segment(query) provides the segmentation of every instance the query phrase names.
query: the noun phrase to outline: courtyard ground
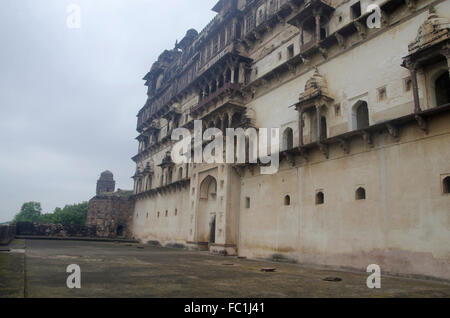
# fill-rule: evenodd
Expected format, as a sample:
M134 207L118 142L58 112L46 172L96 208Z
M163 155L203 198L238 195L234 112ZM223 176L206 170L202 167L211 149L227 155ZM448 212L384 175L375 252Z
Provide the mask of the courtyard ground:
M431 281L382 276L382 289L368 289L366 285L367 273L351 271L340 271L321 268L308 267L292 264L240 259L233 257L213 256L203 252L194 252L129 243L65 241L31 240L15 240L10 247L12 252L0 252L0 297L165 297L214 297L237 298L284 297L450 297L450 284ZM81 268L81 289L67 289L66 282L68 275L65 270L69 264L78 264ZM343 281L335 282L323 281L327 277L339 277ZM276 272L261 272L261 268L276 268Z

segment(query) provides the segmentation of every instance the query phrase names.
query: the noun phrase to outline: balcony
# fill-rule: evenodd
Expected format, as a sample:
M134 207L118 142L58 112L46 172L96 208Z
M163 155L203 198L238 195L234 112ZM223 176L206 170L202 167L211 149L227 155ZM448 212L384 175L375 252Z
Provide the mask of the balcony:
M212 93L199 102L199 103L191 108L191 113L196 113L205 106L205 105L221 96L227 94L234 92L241 92L241 85L238 83L225 83L224 85L213 93Z

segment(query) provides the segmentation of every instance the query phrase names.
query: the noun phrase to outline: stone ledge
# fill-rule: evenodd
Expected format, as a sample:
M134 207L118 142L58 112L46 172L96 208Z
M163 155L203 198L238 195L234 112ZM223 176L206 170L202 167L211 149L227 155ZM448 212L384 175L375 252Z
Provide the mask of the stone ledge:
M110 242L131 243L139 243L139 241L135 240L123 239L101 238L76 237L62 237L40 236L35 236L19 235L15 237L18 239L39 240L52 240L79 241L83 241L104 242Z

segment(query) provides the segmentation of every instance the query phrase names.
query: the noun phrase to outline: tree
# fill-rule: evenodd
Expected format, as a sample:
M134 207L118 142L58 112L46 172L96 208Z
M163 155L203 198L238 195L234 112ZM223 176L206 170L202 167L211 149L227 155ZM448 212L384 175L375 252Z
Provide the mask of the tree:
M44 224L54 224L73 225L71 224L83 225L85 224L87 215L88 207L88 202L84 202L79 204L70 205L66 205L63 209L59 208L56 208L53 213L46 214L42 214L41 204L36 202L29 202L23 204L21 210L15 217L13 222L32 222Z
M86 221L87 214L88 208L88 202L83 202L83 203L71 205L66 205L63 209L59 208L55 208L53 215L53 223L58 224L75 224L84 225Z
M15 222L38 222L41 215L42 207L41 209L41 204L37 202L28 202L23 204L19 213L15 216L14 221Z

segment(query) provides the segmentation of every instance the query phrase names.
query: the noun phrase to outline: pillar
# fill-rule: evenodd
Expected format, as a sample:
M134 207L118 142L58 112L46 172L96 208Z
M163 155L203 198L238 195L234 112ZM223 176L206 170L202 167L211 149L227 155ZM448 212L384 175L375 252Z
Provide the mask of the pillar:
M315 17L316 31L315 29L316 35L316 43L319 43L320 41L320 24L321 18L320 13L316 13Z
M319 144L322 139L322 133L321 116L321 110L320 106L316 105L316 109L317 125L317 137L318 139L317 141Z
M412 83L413 96L414 104L414 113L417 113L421 111L419 95L418 83L417 80L417 64L410 61L406 61L405 66L409 69Z
M303 128L304 130L303 123L303 110L300 110L298 111L299 115L298 123L299 129L299 145L300 147L304 145L304 136Z

